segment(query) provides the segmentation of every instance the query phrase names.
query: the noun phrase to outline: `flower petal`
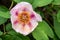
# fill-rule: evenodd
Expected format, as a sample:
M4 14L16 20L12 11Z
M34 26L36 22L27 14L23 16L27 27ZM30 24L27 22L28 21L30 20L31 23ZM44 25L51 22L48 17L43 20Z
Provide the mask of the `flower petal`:
M22 24L15 24L17 25L12 25L12 27L15 31L24 35L25 36L29 34L30 33L30 29L28 25L25 25L23 28Z
M16 17L16 13L20 13L25 10L29 12L33 11L32 5L27 2L23 2L19 3L14 7L10 10L12 11L10 11L11 15L15 15Z
M10 12L12 14L10 15L17 16L18 14L19 13L23 12L17 9L12 8Z
M31 22L32 26L30 26L26 24L24 27L20 24L13 25L12 27L15 31L24 35L25 36L32 32L37 26L38 24L36 21L32 20Z
M32 5L27 2L20 2L22 3L18 3L13 9L22 11L22 10L26 8L26 9L30 10L34 10L32 9Z
M37 13L33 11L34 17L35 18L31 18L37 21L41 21L40 22L42 21L42 17Z
M11 21L13 25L14 21L18 20L17 19L17 18L18 17L11 15Z
M27 25L25 25L24 29L22 34L26 36L27 35L31 32L30 27Z
M38 22L39 20L41 22L42 21L42 17L38 14L36 14L36 18Z
M22 34L23 33L22 26L21 24L15 24L17 25L12 25L12 28L17 32Z
M37 27L38 23L37 21L33 20L30 21L30 22L32 26L31 28L31 32Z
M30 21L31 25L31 26L27 24L25 25L24 30L22 34L26 36L27 35L29 34L37 27L38 23L37 21L32 20Z

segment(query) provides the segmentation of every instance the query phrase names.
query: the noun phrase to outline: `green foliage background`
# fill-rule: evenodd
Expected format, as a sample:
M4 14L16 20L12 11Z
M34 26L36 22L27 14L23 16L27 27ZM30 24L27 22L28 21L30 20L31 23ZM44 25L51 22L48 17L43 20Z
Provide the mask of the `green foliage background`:
M8 0L10 1L6 0L0 0L0 40L60 40L60 0ZM12 7L13 7L18 3L25 1L23 2L29 2L32 6L34 10L42 16L43 21L41 22L39 22L39 24L35 30L30 34L26 36L24 36L16 32L12 29L12 25L10 19L10 11Z

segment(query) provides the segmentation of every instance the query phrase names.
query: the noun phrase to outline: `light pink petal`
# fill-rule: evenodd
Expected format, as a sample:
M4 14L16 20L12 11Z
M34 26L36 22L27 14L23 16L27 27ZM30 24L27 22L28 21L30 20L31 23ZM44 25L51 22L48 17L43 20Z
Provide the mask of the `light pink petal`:
M18 9L22 10L22 8L27 8L29 10L33 10L32 7L32 5L30 3L26 2L21 2L17 4L14 8L14 9Z
M25 25L24 29L22 34L25 36L29 34L30 33L31 33L30 27L27 25Z
M36 17L37 21L38 21L42 22L42 17L38 14L36 14Z
M35 21L40 21L41 22L42 21L42 17L37 13L33 11L32 13L33 15L32 19L37 20Z
M31 22L32 26L27 25L27 24L23 27L24 26L20 24L12 25L12 27L15 31L24 35L25 36L32 32L37 26L38 24L36 21L32 20Z
M39 23L33 20L30 21L31 25L31 26L27 24L26 26L25 24L24 30L22 34L25 36L29 34L37 27L38 24Z
M20 13L25 10L29 12L33 11L32 6L32 5L27 2L21 2L20 4L19 2L16 6L12 8L10 12L12 14L10 15L18 16L16 14Z
M12 24L17 20L17 17L12 15L11 16L11 20Z
M13 8L12 8L10 12L12 14L18 13L16 12L19 10L17 10Z
M31 29L32 27L31 32L37 27L38 23L37 21L33 20L30 21L30 22L32 26Z
M15 24L17 25L12 25L12 27L15 31L24 35L25 36L29 34L31 30L30 29L28 25L25 25L23 28L22 24Z
M22 34L26 36L26 35L30 34L37 26L38 24L39 23L33 20L30 21L31 25L31 26L27 24L26 26L25 24L24 30Z
M12 27L15 31L22 34L23 33L22 26L22 25L18 23L19 24L14 25L13 23Z
M10 12L11 14L12 15L17 17L19 15L17 14L23 12L17 9L12 8Z

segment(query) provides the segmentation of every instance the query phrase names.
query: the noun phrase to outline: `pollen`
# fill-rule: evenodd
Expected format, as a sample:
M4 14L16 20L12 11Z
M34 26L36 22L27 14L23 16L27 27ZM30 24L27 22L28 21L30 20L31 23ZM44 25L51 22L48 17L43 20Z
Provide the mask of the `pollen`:
M29 12L23 11L22 13L18 13L18 22L26 24L27 23L29 23L30 19L30 17Z

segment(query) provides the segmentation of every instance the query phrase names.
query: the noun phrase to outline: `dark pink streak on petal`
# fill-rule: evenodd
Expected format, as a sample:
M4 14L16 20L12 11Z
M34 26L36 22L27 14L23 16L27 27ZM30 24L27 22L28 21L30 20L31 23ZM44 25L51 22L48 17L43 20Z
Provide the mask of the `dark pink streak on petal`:
M18 23L17 19L15 22L14 20L14 25Z
M24 8L23 11L26 11L28 9Z
M15 15L18 16L18 11L16 11Z
M22 24L23 27L25 27L25 24Z
M32 13L30 17L33 18L35 18L35 15Z
M30 28L31 29L32 29L32 25L29 21L28 25Z

